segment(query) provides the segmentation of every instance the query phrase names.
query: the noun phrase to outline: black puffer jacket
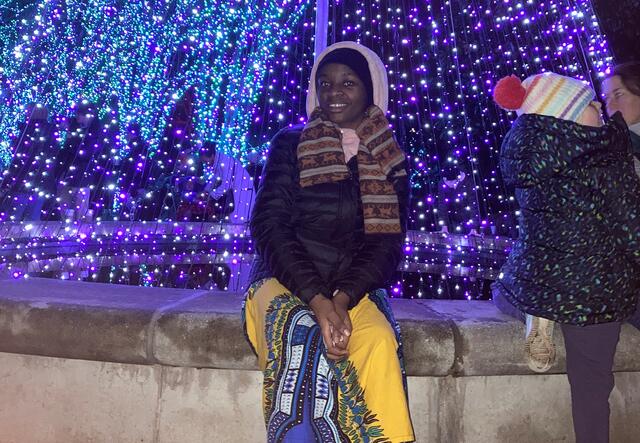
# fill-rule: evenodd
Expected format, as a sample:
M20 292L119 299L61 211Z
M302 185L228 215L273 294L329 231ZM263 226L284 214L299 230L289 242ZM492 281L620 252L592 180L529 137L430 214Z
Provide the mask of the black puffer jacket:
M354 307L366 292L384 286L401 261L404 235L365 235L359 189L356 156L349 163L352 178L335 183L321 184L305 188L300 188L297 164L297 148L302 130L302 126L281 130L272 140L268 159L257 195L250 223L252 237L259 256L254 263L251 281L273 276L301 299L308 303L317 293L330 297L336 289L344 290L351 298L350 307ZM406 225L406 212L408 196L408 182L405 177L393 184L399 197L402 227Z
M640 288L640 182L633 171L629 133L619 114L602 128L592 128L556 118L531 114L519 116L503 142L500 162L501 172L507 184L515 186L517 200L520 206L519 236L494 288L516 307L527 313L563 323L582 325L624 320L634 312Z

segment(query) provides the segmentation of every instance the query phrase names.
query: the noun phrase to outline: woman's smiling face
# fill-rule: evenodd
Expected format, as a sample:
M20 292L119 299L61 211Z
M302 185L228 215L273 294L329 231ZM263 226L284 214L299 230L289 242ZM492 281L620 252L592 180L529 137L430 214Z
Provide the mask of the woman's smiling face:
M618 111L620 111L625 122L629 125L640 123L640 96L633 94L624 84L620 76L614 76L604 80L603 85L603 92L607 113L611 115Z
M368 99L364 83L349 66L338 63L328 63L317 74L316 79L317 95L320 107L327 115L332 122L343 128L356 129L364 118L364 114L368 106Z

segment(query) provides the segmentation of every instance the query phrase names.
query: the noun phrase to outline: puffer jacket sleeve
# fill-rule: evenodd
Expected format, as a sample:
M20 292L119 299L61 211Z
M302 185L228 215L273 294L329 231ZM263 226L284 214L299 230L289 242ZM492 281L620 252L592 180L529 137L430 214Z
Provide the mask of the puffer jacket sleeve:
M535 116L529 115L523 115L518 118L511 129L504 138L501 149L500 162L501 173L507 185L522 188L529 188L539 184L570 167L573 160L602 148L597 144L579 143L564 145L558 143L557 136L534 122Z
M609 192L608 200L612 211L611 218L611 225L616 235L616 241L620 250L624 251L635 263L640 274L640 180L635 173L630 164L623 175L623 181L621 189Z
M368 292L385 286L397 268L403 257L403 247L405 239L409 198L409 178L405 175L392 180L399 202L400 218L403 234L365 235L365 241L361 244L356 252L350 268L335 280L333 289L342 291L349 295L350 299L349 309L355 307L364 296ZM404 168L406 164L399 167Z
M317 293L329 297L329 291L303 246L297 239L292 221L292 216L296 195L299 189L297 177L297 162L295 154L300 134L300 130L286 129L277 133L271 143L268 159L263 172L263 177L256 198L250 222L251 233L257 251L275 278L295 295L307 304Z
M632 141L629 137L629 132L620 114L616 114L613 119L615 124L613 131L617 130L624 133L623 136L614 138L619 146L614 146L615 150L620 152L618 163L611 169L609 178L602 183L601 190L605 194L609 212L606 216L610 222L610 226L616 238L617 248L631 258L640 271L640 179L635 172L632 151Z

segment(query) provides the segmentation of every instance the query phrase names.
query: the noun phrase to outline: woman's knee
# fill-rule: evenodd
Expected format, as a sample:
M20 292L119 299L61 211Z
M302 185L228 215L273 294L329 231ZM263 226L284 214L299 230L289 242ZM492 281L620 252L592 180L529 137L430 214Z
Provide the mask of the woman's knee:
M385 323L377 323L369 326L361 331L354 331L353 337L354 339L354 346L360 349L365 349L369 352L375 352L380 350L385 351L390 349L394 351L397 349L398 345L394 331L389 324L385 320Z

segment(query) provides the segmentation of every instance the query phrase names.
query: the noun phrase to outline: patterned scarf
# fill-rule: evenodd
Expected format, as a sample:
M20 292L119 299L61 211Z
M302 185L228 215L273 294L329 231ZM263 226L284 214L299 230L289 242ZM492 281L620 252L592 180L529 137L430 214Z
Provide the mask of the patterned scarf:
M360 143L357 156L359 183L364 218L365 234L387 234L402 233L402 228L400 223L398 198L392 183L391 179L408 175L404 167L405 155L396 142L387 120L380 108L374 105L367 108L366 117L356 130ZM349 172L341 142L340 128L328 119L322 110L318 107L312 113L309 121L303 130L297 152L301 188L323 183L337 182L349 178Z

